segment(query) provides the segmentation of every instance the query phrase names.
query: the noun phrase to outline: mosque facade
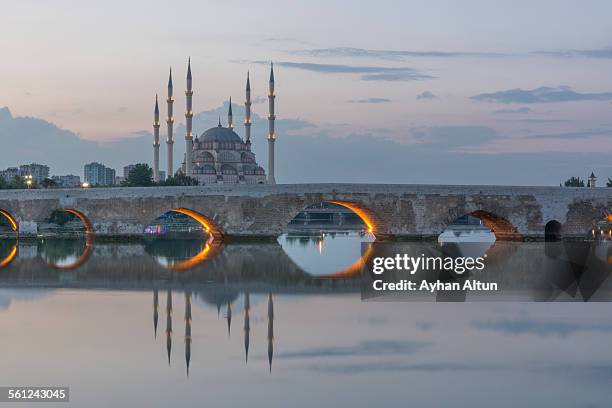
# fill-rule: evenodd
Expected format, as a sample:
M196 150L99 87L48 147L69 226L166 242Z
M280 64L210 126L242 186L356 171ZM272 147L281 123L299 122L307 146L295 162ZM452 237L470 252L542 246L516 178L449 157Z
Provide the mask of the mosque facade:
M251 91L249 74L247 72L244 107L245 105L244 139L234 129L231 97L230 101L226 126L222 125L220 118L217 126L210 128L194 138L192 127L193 109L192 105L193 85L190 60L187 68L186 87L186 107L185 116L186 120L185 153L183 163L176 173L181 174L197 179L200 185L227 185L244 184L248 185L267 184L275 184L274 170L275 118L275 98L273 65L270 70L268 99L269 103L268 126L268 174L257 162L255 155L251 149ZM173 175L173 147L174 143L173 90L172 71L170 71L168 84L167 103L167 175ZM159 162L160 136L160 118L158 101L156 96L154 112L154 140L153 177L156 182L160 180Z

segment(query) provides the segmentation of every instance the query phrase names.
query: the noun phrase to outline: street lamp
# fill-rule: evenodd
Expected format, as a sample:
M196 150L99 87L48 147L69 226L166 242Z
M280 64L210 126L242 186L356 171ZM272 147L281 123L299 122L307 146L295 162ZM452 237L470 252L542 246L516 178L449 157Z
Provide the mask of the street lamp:
M26 175L25 177L26 183L28 187L29 190L31 186L33 182L32 178L33 179L32 175Z
M86 188L90 187L90 184L88 182L84 182L81 184L82 188Z

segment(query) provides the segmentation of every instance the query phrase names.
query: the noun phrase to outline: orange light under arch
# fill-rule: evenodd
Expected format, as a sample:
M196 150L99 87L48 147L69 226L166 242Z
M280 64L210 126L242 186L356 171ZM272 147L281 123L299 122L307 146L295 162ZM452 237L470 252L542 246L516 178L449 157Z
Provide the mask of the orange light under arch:
M91 223L87 217L82 213L81 212L74 209L68 208L63 208L62 210L72 214L78 217L84 225L86 234L92 234L93 232L93 227Z
M207 260L213 258L216 254L220 246L214 239L212 235L206 243L204 248L196 255L186 260L178 262L174 264L168 266L168 269L174 271L184 271L190 269Z
M18 246L19 245L15 244L6 258L0 260L0 269L6 266L12 262L17 255L18 250Z
M9 222L13 231L18 232L18 224L16 220L7 212L1 209L0 210L0 215L4 216Z
M194 219L200 223L205 231L209 234L216 240L221 239L223 234L220 228L212 221L208 218L197 212L189 209L183 208L177 208L170 211L186 215Z
M330 203L342 206L349 209L359 216L362 221L363 221L367 228L367 232L374 234L376 233L374 221L371 218L366 212L355 204L349 202L339 201L334 200L328 202Z

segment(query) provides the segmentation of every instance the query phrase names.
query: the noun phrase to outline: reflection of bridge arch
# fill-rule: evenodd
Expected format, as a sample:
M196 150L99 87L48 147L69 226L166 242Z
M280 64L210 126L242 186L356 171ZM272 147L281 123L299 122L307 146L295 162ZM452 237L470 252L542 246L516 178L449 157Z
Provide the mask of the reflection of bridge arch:
M220 226L211 219L195 211L185 208L176 208L169 211L186 215L190 217L200 223L205 231L216 241L220 241L223 240L223 232Z
M88 260L91 255L93 251L94 244L93 237L90 233L86 233L85 240L85 246L83 251L81 255L73 262L69 264L65 265L59 265L51 262L47 262L48 265L53 268L59 270L72 270L78 268L84 264ZM87 226L86 229L87 232Z
M18 242L15 242L15 243L9 252L9 253L5 258L1 259L0 260L0 269L1 269L7 266L17 257L18 251Z
M192 268L198 265L207 260L211 259L219 253L221 246L218 242L214 240L212 235L206 243L204 247L199 253L192 257L186 260L175 263L168 266L168 269L174 271L184 271Z
M373 254L373 247L371 243L370 243L366 252L357 259L354 263L339 271L333 273L318 277L318 279L353 279L359 277L362 269L370 259Z
M12 230L17 233L19 228L17 221L11 216L11 214L6 211L2 209L0 209L0 215L7 219L10 225Z

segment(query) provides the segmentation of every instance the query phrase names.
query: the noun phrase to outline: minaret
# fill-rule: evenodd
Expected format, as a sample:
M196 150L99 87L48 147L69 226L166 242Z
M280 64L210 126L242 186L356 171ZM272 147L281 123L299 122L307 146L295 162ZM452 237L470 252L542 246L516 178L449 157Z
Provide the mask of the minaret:
M275 99L274 88L274 80L273 65L271 62L271 67L269 83L269 93L268 97L269 101L269 111L268 120L269 124L268 141L268 184L276 184L274 172L274 146L276 138L274 126L275 120L275 114L274 103Z
M154 112L154 121L153 125L154 131L154 142L153 146L154 148L153 171L153 176L154 182L159 182L159 149L160 145L159 140L159 129L160 127L159 116L158 97L156 93Z
M172 344L172 295L171 290L168 290L167 295L166 313L167 317L166 333L168 362L170 366L170 360Z
M156 337L158 321L158 313L159 305L158 290L156 289L154 290L153 299L153 307L154 311L153 315L154 331L155 337Z
M167 172L166 176L171 177L174 175L173 170L173 121L174 123L173 114L173 95L172 72L170 67L169 82L168 80L167 113Z
M595 188L596 186L596 182L597 178L594 174L593 172L592 172L588 179L587 186L587 187L591 188Z
M248 362L248 357L250 338L250 296L249 292L245 292L244 309L244 336L245 358L245 362Z
M251 98L250 79L250 75L247 71L246 93L245 106L245 123L244 121L245 129L245 142L249 150L250 150L251 143L250 139L251 133Z
M192 320L191 307L191 298L192 296L190 291L185 292L185 350L186 368L187 376L189 376L189 372L191 352L191 344L192 340L191 335L191 324Z
M272 294L270 291L268 299L268 337L267 335L268 343L268 351L269 369L271 374L271 369L273 354L273 347L274 331L273 327L274 313L274 306L273 301Z
M233 129L233 123L232 104L232 100L230 95L229 101L228 118L228 127L229 129Z
M192 166L193 167L192 157L193 151L192 120L193 116L192 107L192 98L193 94L192 85L192 79L190 63L190 58L188 63L187 78L187 90L185 91L186 97L186 111L185 115L186 121L186 134L185 139L186 143L185 166L185 170L186 176L191 177L193 174Z

